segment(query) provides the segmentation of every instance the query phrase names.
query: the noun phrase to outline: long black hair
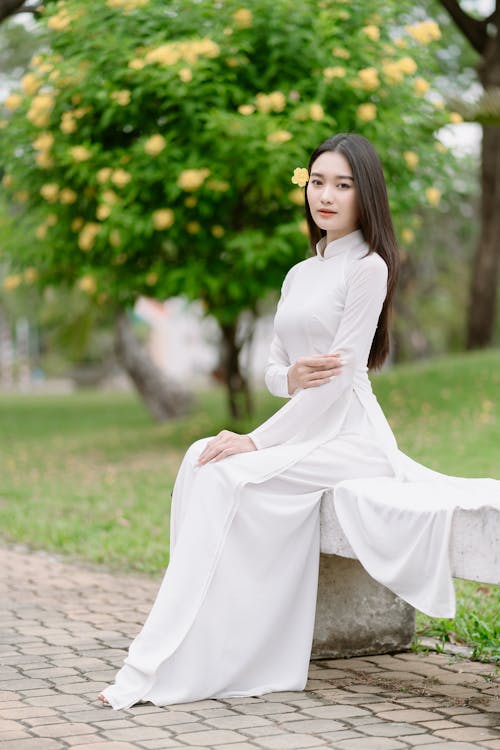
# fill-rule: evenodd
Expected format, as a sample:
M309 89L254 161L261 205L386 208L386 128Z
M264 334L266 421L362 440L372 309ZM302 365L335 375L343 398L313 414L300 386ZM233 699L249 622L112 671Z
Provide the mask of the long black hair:
M365 137L355 134L338 134L321 143L311 155L308 168L309 174L316 159L325 152L338 152L346 158L352 170L357 199L359 228L362 232L371 252L376 252L383 258L388 268L387 295L378 322L368 359L368 368L377 369L382 365L389 353L389 335L391 307L400 265L399 253L389 205L386 185L381 162L372 144ZM311 247L314 252L318 241L326 235L326 231L319 228L312 218L306 191L305 202L306 217L308 225Z

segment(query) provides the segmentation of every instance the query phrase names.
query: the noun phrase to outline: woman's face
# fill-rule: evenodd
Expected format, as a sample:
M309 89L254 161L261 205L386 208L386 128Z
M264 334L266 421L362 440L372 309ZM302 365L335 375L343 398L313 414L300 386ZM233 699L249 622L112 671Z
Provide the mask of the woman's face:
M326 231L328 243L354 231L358 228L358 213L357 196L351 169L347 160L341 153L328 151L323 153L313 162L307 187L307 196L312 217L317 226Z

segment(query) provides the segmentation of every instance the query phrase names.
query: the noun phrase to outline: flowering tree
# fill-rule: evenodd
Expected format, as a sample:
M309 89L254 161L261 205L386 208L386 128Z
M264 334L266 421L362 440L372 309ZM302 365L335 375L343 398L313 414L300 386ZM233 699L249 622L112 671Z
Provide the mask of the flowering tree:
M413 241L411 213L420 203L438 204L448 170L448 159L434 134L439 127L460 117L446 112L432 88L433 57L428 48L441 37L434 21L409 22L412 7L390 0L375 10L368 0L345 3L335 0L230 0L195 3L183 0L97 0L90 5L79 0L61 0L50 5L41 17L50 31L50 50L34 57L20 89L4 101L5 115L0 122L0 147L4 169L3 186L18 208L5 250L13 269L6 282L12 288L22 281L21 269L34 269L40 284L74 284L104 305L112 305L123 324L122 312L140 293L162 297L179 294L203 301L207 312L217 319L225 346L224 368L233 416L238 413L237 396L247 389L239 364L238 320L244 311L256 312L259 299L278 287L287 268L307 254L302 189L289 182L295 166L304 166L313 147L334 132L358 131L372 140L379 151L387 174L392 204L404 244Z

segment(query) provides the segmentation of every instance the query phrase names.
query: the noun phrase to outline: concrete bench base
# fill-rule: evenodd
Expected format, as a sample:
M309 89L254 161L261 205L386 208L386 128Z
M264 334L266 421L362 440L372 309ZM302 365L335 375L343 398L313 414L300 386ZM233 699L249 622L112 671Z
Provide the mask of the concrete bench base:
M311 658L336 658L402 651L410 646L415 630L415 612L413 608L382 585L371 578L357 560L321 553L315 627Z

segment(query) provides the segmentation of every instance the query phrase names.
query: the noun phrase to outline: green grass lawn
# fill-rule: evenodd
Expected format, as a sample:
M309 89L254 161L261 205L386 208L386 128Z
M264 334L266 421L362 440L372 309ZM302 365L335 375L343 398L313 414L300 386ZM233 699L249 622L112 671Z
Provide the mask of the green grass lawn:
M61 396L0 396L0 525L3 540L59 552L119 570L159 574L168 562L170 494L178 465L187 446L196 439L228 427L243 432L264 419L283 402L263 393L258 394L256 416L252 423L231 425L226 418L224 394L220 391L201 394L196 408L190 416L165 424L153 423L140 402L130 394L81 393ZM452 357L416 365L401 366L373 377L375 390L397 436L401 449L434 469L464 476L489 476L500 478L500 350ZM458 582L458 614L454 621L429 619L419 615L419 632L474 645L477 658L500 658L500 587Z

